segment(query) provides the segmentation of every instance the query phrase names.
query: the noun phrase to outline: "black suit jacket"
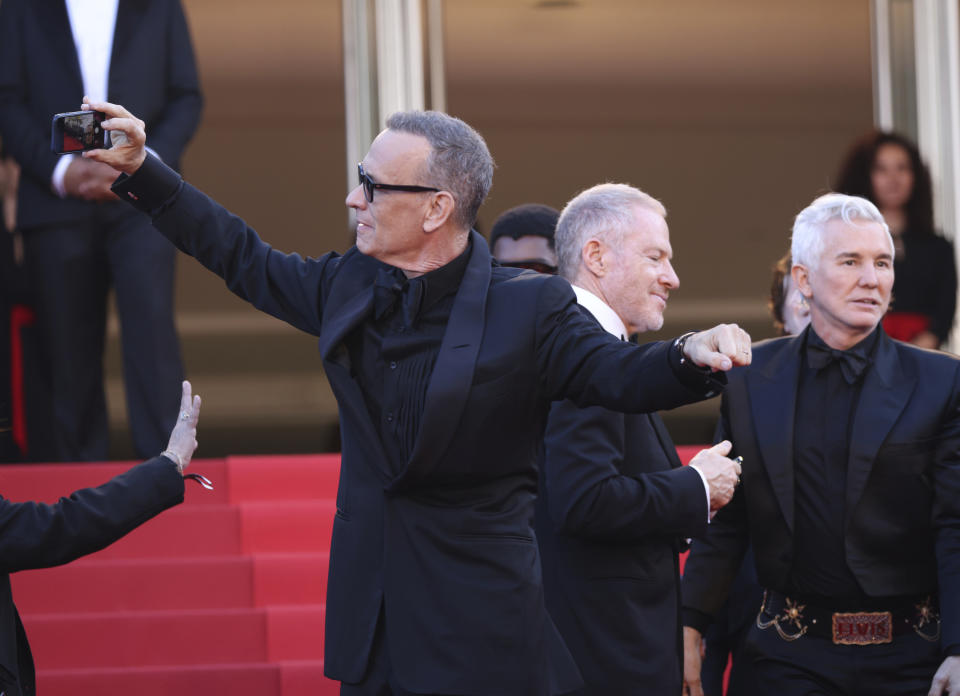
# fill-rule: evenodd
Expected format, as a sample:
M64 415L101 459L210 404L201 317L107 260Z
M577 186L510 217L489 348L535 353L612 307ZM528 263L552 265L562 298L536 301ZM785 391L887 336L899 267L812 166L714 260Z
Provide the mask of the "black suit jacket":
M657 414L623 414L597 406L581 408L568 399L551 406L541 457L539 494L537 502L536 531L541 552L547 608L578 665L586 685L582 694L611 696L636 693L679 694L681 687L682 645L679 630L680 595L678 554L688 537L705 533L707 525L707 498L701 478L695 470L682 466L669 435Z
M171 461L163 457L156 457L114 478L98 488L80 490L52 505L31 502L15 503L0 497L0 691L10 696L28 696L36 692L34 666L27 638L12 598L9 574L16 571L57 566L102 549L167 508L182 502L184 494L183 479Z
M74 198L61 199L51 190L51 177L59 157L50 148L51 119L54 113L79 110L83 94L82 77L64 0L1 0L0 5L0 134L5 148L22 167L18 209L18 225L21 229L91 217L98 204ZM108 80L108 101L123 105L145 122L149 133L147 144L167 163L177 169L182 151L198 126L202 103L194 57L186 20L179 0L119 0Z
M135 176L121 180L114 189L144 210L160 210L153 224L175 244L224 278L230 289L260 309L319 337L319 350L340 410L342 463L333 531L326 609L325 672L331 678L355 683L364 677L375 628L382 608L391 665L401 687L417 693L530 695L565 692L579 685L576 670L544 608L539 557L532 526L537 480L536 457L550 401L567 396L582 404L603 403L624 410L652 410L698 399L718 385L697 373L686 387L669 366L669 343L638 347L614 340L577 310L571 286L559 278L493 266L484 238L471 232L472 250L428 385L418 438L410 458L399 471L393 472L356 380L344 339L372 314L374 277L382 264L356 250L309 259L272 250L248 226L150 157Z
M941 587L942 647L960 646L960 544L960 362L954 356L921 349L890 339L881 329L871 366L866 373L853 422L847 474L845 541L847 563L866 594L877 597L933 592ZM756 344L750 369L733 371L722 403L720 435L733 441L734 453L744 456L742 482L730 504L718 513L704 541L695 541L685 568L684 606L712 616L724 600L748 539L753 545L759 581L764 587L785 591L793 557L794 492L793 439L796 397L804 334Z

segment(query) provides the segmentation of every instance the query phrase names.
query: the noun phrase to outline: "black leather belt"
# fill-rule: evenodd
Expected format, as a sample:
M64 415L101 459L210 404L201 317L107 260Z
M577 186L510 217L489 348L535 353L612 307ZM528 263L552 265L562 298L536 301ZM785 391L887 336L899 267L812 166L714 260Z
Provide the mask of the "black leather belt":
M860 607L839 611L822 607L801 598L790 597L772 590L766 590L757 620L757 626L761 629L775 628L780 637L788 641L796 640L806 635L829 639L835 644L858 645L872 645L888 643L896 636L914 633L931 642L938 641L940 636L940 620L935 596L919 596L898 601L894 606L865 611Z

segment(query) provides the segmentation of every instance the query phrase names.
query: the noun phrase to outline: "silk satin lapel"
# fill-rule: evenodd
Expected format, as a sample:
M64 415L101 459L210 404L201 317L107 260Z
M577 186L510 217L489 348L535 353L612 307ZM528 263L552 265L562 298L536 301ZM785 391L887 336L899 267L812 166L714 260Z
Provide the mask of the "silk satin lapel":
M122 53L131 39L135 34L136 27L143 17L147 8L148 0L119 0L118 5L111 56L110 71L113 72L113 66L121 64L122 58ZM112 92L112 83L108 88L108 92Z
M79 102L83 95L83 83L76 48L74 42L65 0L30 0L37 3L40 11L40 23L47 31L50 38L50 45L56 53L56 59L61 66L70 71L74 83L77 89L78 99L69 110L79 109ZM39 51L44 47L34 47ZM70 96L66 94L65 99L69 100Z
M485 307L491 272L491 259L486 241L475 232L471 230L472 248L471 256L455 299L427 391L424 409L413 453L407 467L397 477L395 484L414 471L421 474L433 468L449 446L469 395L478 354L485 326Z
M659 415L655 414L647 414L650 424L660 443L663 450L669 461L671 468L678 468L682 465L672 440Z
M874 366L866 373L852 425L848 466L845 517L845 523L848 524L862 495L878 450L902 412L916 386L916 378L906 378L901 372L899 358L895 344L886 334L881 332L875 352Z
M794 500L793 441L796 398L800 366L799 348L802 344L801 337L794 337L775 355L767 366L760 370L751 369L745 374L755 435L763 463L767 470L774 491L789 529L793 531L794 517Z
M341 345L345 335L368 316L373 306L373 281L380 262L354 251L344 256L337 278L324 305L322 330L318 344L322 358L348 364L344 350L334 358L334 350Z

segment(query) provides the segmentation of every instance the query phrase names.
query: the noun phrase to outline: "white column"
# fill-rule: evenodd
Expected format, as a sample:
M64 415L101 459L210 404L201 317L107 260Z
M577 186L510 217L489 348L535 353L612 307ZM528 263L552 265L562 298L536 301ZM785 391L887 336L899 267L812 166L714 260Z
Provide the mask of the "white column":
M346 179L348 192L357 185L357 164L363 157L376 134L378 121L375 62L373 58L374 28L370 0L343 0L342 7L344 66L345 113L346 131Z
M873 91L874 123L878 128L891 131L894 127L891 37L890 24L890 0L873 0L870 4Z
M386 117L399 110L424 109L424 60L421 7L420 0L376 0L377 57L379 108L378 121L380 128L384 128Z
M957 0L916 0L914 4L915 43L917 91L918 144L932 175L935 223L946 236L955 240L958 257L955 261L960 261L960 208L957 203L960 198L960 55L958 51L958 38L960 31ZM957 342L955 338L951 340L951 349L957 351Z

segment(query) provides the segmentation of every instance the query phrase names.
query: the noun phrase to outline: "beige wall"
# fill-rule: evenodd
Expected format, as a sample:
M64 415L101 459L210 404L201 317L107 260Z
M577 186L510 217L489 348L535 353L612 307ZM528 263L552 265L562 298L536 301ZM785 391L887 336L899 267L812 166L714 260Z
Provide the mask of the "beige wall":
M485 230L500 211L522 202L539 201L559 207L579 190L604 180L625 181L647 190L667 205L681 287L671 300L665 330L671 334L724 320L744 322L757 336L769 334L764 305L770 263L786 248L792 216L828 185L844 146L872 123L868 0L772 3L767 0L595 0L564 4L511 0L450 0L446 3L448 110L476 126L485 136L498 163L493 192L480 217ZM184 161L187 178L249 221L277 248L312 255L349 246L345 209L343 94L339 0L186 0L207 99L204 121ZM177 292L178 312L188 370L206 400L200 440L207 429L208 454L224 451L285 451L332 446L333 401L324 383L314 340L249 309L192 260L181 259ZM709 437L709 406L673 418L679 440ZM124 428L118 371L111 379L112 421L119 434Z

